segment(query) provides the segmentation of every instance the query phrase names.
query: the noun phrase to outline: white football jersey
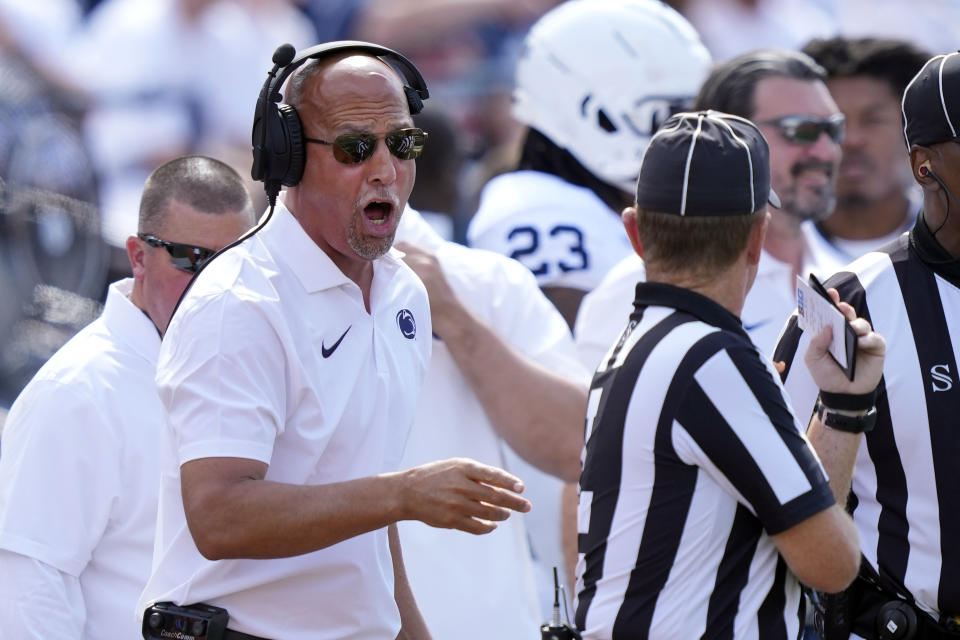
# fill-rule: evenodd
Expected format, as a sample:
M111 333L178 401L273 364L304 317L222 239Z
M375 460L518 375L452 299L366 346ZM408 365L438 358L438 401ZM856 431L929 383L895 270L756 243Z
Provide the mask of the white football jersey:
M613 211L590 189L571 184L556 176L536 171L523 170L503 174L490 180L482 191L478 210L470 222L467 237L470 246L490 250L518 260L533 272L540 287L565 287L586 291L592 290L612 266L633 252L618 212Z

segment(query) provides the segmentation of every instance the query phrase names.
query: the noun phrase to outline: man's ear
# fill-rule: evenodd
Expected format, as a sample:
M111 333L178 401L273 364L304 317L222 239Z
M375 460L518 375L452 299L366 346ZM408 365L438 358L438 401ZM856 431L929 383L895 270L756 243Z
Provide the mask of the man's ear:
M758 264L761 257L764 243L771 215L768 209L762 217L757 220L752 226L748 240L747 249L748 264L753 265Z
M931 170L931 162L933 154L932 150L928 147L917 145L911 147L909 154L910 162L914 179L923 187L931 186L934 187L939 186L930 174Z
M130 263L133 276L138 279L142 278L145 272L145 256L146 252L142 241L135 236L129 236L126 241L125 245Z
M624 209L621 214L622 221L630 242L638 256L643 257L643 249L641 240L639 234L637 219L638 212L636 208L631 206Z

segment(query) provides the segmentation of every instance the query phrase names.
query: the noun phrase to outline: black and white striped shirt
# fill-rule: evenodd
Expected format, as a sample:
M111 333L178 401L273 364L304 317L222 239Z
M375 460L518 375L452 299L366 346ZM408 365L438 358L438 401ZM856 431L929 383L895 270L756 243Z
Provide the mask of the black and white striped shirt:
M800 587L769 539L834 504L825 474L789 407L773 368L750 341L738 318L711 300L693 292L659 283L640 283L630 325L594 376L587 416L587 442L580 486L576 624L589 639L696 638L797 638L802 614Z
M960 379L957 368L960 347L960 266L930 242L928 232L918 234L916 228L882 249L863 256L827 282L886 338L887 347L876 426L866 437L857 455L852 483L852 508L864 555L886 589L914 599L921 608L935 614L960 615ZM785 385L798 416L811 416L817 392L802 357L809 343L792 318L782 338L774 359L786 361ZM929 267L927 262L940 262L939 266ZM926 263L915 246L928 258Z

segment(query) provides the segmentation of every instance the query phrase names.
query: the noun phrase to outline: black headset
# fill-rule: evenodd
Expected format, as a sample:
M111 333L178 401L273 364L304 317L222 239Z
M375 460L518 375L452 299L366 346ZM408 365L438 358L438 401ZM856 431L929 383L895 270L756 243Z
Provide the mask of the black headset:
M429 97L427 86L420 72L410 60L394 50L368 42L347 40L330 42L311 47L297 54L292 44L284 44L277 48L272 58L275 66L268 74L257 101L252 132L253 160L251 175L254 180L262 181L270 204L274 203L281 186L294 186L301 180L305 161L305 147L300 117L292 105L280 103L282 96L280 90L288 77L308 60L322 58L336 53L353 50L373 55L387 63L405 79L404 90L411 115L419 113L423 107L423 100Z

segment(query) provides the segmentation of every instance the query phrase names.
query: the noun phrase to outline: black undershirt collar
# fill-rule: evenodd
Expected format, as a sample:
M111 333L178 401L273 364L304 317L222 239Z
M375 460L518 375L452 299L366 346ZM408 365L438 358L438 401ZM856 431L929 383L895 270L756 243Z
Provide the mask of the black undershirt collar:
M921 261L932 270L955 286L960 288L960 260L952 256L936 239L925 223L922 211L909 234L910 245L917 254Z
M715 301L697 292L665 283L653 282L641 282L636 285L635 309L648 306L661 306L673 308L679 311L688 313L708 324L722 329L736 333L749 341L749 336L743 328L741 319Z

